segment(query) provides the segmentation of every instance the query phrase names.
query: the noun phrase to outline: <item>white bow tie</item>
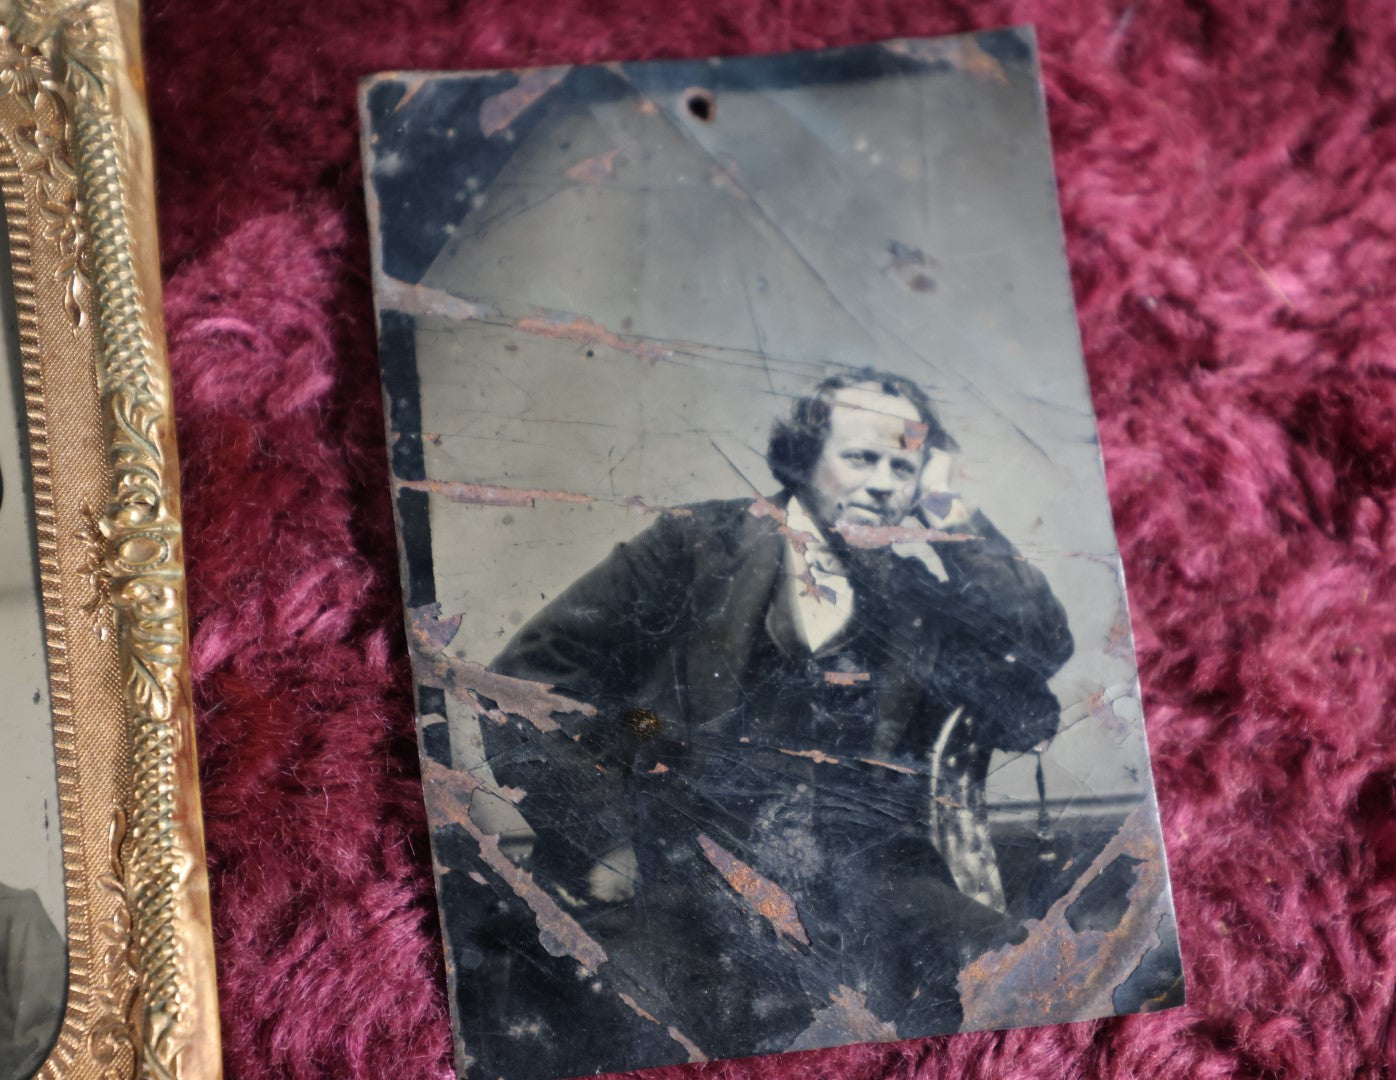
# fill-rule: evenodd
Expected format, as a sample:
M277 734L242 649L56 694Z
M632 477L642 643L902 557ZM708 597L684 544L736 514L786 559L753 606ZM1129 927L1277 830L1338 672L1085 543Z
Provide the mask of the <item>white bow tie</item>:
M806 561L814 572L830 576L847 577L848 569L830 545L820 542L810 542L806 544L805 553Z

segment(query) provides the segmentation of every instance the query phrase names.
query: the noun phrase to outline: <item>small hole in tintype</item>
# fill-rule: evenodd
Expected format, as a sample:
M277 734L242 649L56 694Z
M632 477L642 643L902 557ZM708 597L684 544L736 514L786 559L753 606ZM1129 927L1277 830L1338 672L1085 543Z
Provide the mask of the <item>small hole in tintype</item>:
M686 105L689 112L694 118L702 122L711 122L715 117L715 100L711 92L705 89L696 88L687 92L686 99Z

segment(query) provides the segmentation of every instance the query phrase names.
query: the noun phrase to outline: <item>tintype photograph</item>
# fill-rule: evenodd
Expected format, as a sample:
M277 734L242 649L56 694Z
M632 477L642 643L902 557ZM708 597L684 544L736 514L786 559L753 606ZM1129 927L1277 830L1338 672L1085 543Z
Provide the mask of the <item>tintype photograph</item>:
M1182 1003L1181 965L1147 755L1129 618L1073 310L1032 32L1008 31L811 53L500 72L378 75L362 87L364 147L389 444L428 810L461 1076L550 1077L1148 1011Z
M0 1080L27 1080L39 1069L55 1040L64 1012L68 962L62 844L43 605L35 539L23 368L7 243L0 242L0 499L0 627L0 674L7 689L5 719L6 750L0 757L0 781L6 827L0 831Z

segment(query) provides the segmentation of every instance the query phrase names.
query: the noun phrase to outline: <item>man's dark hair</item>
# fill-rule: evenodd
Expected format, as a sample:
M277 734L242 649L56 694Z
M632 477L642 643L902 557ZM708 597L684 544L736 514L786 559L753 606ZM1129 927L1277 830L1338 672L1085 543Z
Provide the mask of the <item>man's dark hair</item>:
M799 489L807 483L831 427L832 400L837 391L856 386L876 387L889 396L903 398L913 405L927 429L921 449L957 450L958 446L942 426L930 399L918 385L902 376L869 368L827 377L815 387L812 393L795 401L789 420L777 420L772 429L767 452L768 465L778 482L787 488Z

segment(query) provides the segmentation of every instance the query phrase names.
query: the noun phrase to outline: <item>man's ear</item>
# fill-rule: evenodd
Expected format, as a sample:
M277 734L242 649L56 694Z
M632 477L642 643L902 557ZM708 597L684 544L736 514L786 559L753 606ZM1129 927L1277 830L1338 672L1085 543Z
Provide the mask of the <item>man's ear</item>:
M922 520L931 527L943 529L962 525L970 521L970 512L956 493L952 490L954 455L948 450L933 448L928 451L926 461L918 478L917 511Z
M933 447L927 451L925 460L918 479L918 496L922 498L949 493L951 489L951 480L954 462L954 456L949 451Z

